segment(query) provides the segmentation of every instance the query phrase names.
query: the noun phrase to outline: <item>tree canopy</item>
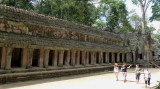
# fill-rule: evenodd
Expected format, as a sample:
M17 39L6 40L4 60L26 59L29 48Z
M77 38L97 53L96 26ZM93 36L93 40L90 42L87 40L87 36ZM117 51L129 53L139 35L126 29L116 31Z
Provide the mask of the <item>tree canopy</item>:
M151 21L156 20L160 21L160 0L154 0L153 2L152 9L152 13L153 13L151 18L150 19Z

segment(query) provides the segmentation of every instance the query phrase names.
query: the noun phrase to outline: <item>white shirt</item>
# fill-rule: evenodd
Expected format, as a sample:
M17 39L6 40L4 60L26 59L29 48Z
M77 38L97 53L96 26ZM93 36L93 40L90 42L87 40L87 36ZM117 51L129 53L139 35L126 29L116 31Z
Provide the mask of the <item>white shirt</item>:
M119 68L118 67L114 67L114 72L118 72L119 70Z

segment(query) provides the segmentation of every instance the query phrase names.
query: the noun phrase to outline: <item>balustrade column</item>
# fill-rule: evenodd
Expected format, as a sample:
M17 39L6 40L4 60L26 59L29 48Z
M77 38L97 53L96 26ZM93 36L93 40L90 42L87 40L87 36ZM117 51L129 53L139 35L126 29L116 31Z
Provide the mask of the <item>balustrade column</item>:
M86 63L88 66L89 62L89 51L87 51L86 54Z
M58 56L58 51L56 50L54 50L53 55L53 60L52 63L53 61L52 65L54 66L57 66Z
M11 60L12 56L13 48L7 47L3 47L2 50L2 64L1 62L2 66L1 64L2 68L9 69L11 68Z
M27 64L27 68L31 68L32 66L33 54L34 49L30 48L28 50L28 55Z
M95 53L93 52L91 52L91 64L95 64Z
M23 48L22 51L22 58L21 65L23 68L27 68L27 64L28 56L28 48Z
M80 63L80 51L77 51L76 54L76 65L79 65Z
M115 53L112 53L112 63L115 63Z
M120 60L120 53L117 53L117 61L119 64Z
M45 49L44 54L44 61L43 59L44 63L45 64L43 64L46 69L48 67L49 59L49 54L50 50L49 49Z
M76 56L75 58L76 52L75 50L71 50L71 65L73 65L74 67L75 63L75 60Z
M70 57L71 53L70 55L70 50L68 50L67 53L65 64L66 65L68 66L70 62Z
M13 48L7 47L3 47L2 50L2 54L1 58L2 56L1 61L1 68L4 69L10 69L11 67L11 60Z
M103 52L99 52L99 63L102 64L103 62Z
M123 52L122 54L122 62L124 62L124 58L125 54Z
M59 57L58 62L58 66L63 66L63 62L64 54L64 50L59 50Z
M43 65L44 53L45 50L44 49L40 49L40 53L38 61L38 67L43 67Z
M85 65L86 64L85 60L86 62L86 51L82 51L82 65Z
M106 56L105 57L105 62L108 63L109 63L109 52L105 52Z

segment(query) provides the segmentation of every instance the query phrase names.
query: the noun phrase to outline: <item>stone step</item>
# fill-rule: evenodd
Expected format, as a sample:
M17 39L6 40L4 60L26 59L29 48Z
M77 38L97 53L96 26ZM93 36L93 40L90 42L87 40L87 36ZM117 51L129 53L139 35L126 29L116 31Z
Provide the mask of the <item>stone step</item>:
M98 72L107 70L110 71L108 70L113 70L113 66L107 65L109 66L97 66L78 68L65 69L49 70L42 71L38 70L40 71L27 72L9 73L1 74L0 77L0 84L12 82L22 81L33 80L37 79L50 78L65 76L76 75L80 74L89 73Z

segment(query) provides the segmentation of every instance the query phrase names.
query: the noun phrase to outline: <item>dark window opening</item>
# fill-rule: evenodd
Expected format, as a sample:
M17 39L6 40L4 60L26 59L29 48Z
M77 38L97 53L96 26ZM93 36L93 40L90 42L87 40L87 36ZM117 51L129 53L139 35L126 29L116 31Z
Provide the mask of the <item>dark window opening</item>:
M80 64L82 64L82 51L80 51Z
M49 66L50 66L54 65L52 64L53 62L53 56L54 58L53 54L54 56L54 51L52 49L49 53Z
M97 51L96 56L96 63L99 64L99 53Z
M89 64L91 64L91 52L89 52Z
M33 53L32 66L38 67L36 66L38 66L38 62L40 57L40 49L35 49L33 52Z
M142 59L143 59L143 55L141 54L139 54L139 58Z
M67 61L67 55L68 51L66 49L64 52L63 61L63 65L65 65Z
M109 56L109 63L112 63L112 53L110 51Z
M115 62L117 62L117 53L115 53Z
M21 63L22 55L22 49L20 48L14 48L12 52L11 65L11 67L21 67Z
M103 63L106 63L106 54L107 53L103 52Z
M122 53L120 53L120 62L122 62Z

